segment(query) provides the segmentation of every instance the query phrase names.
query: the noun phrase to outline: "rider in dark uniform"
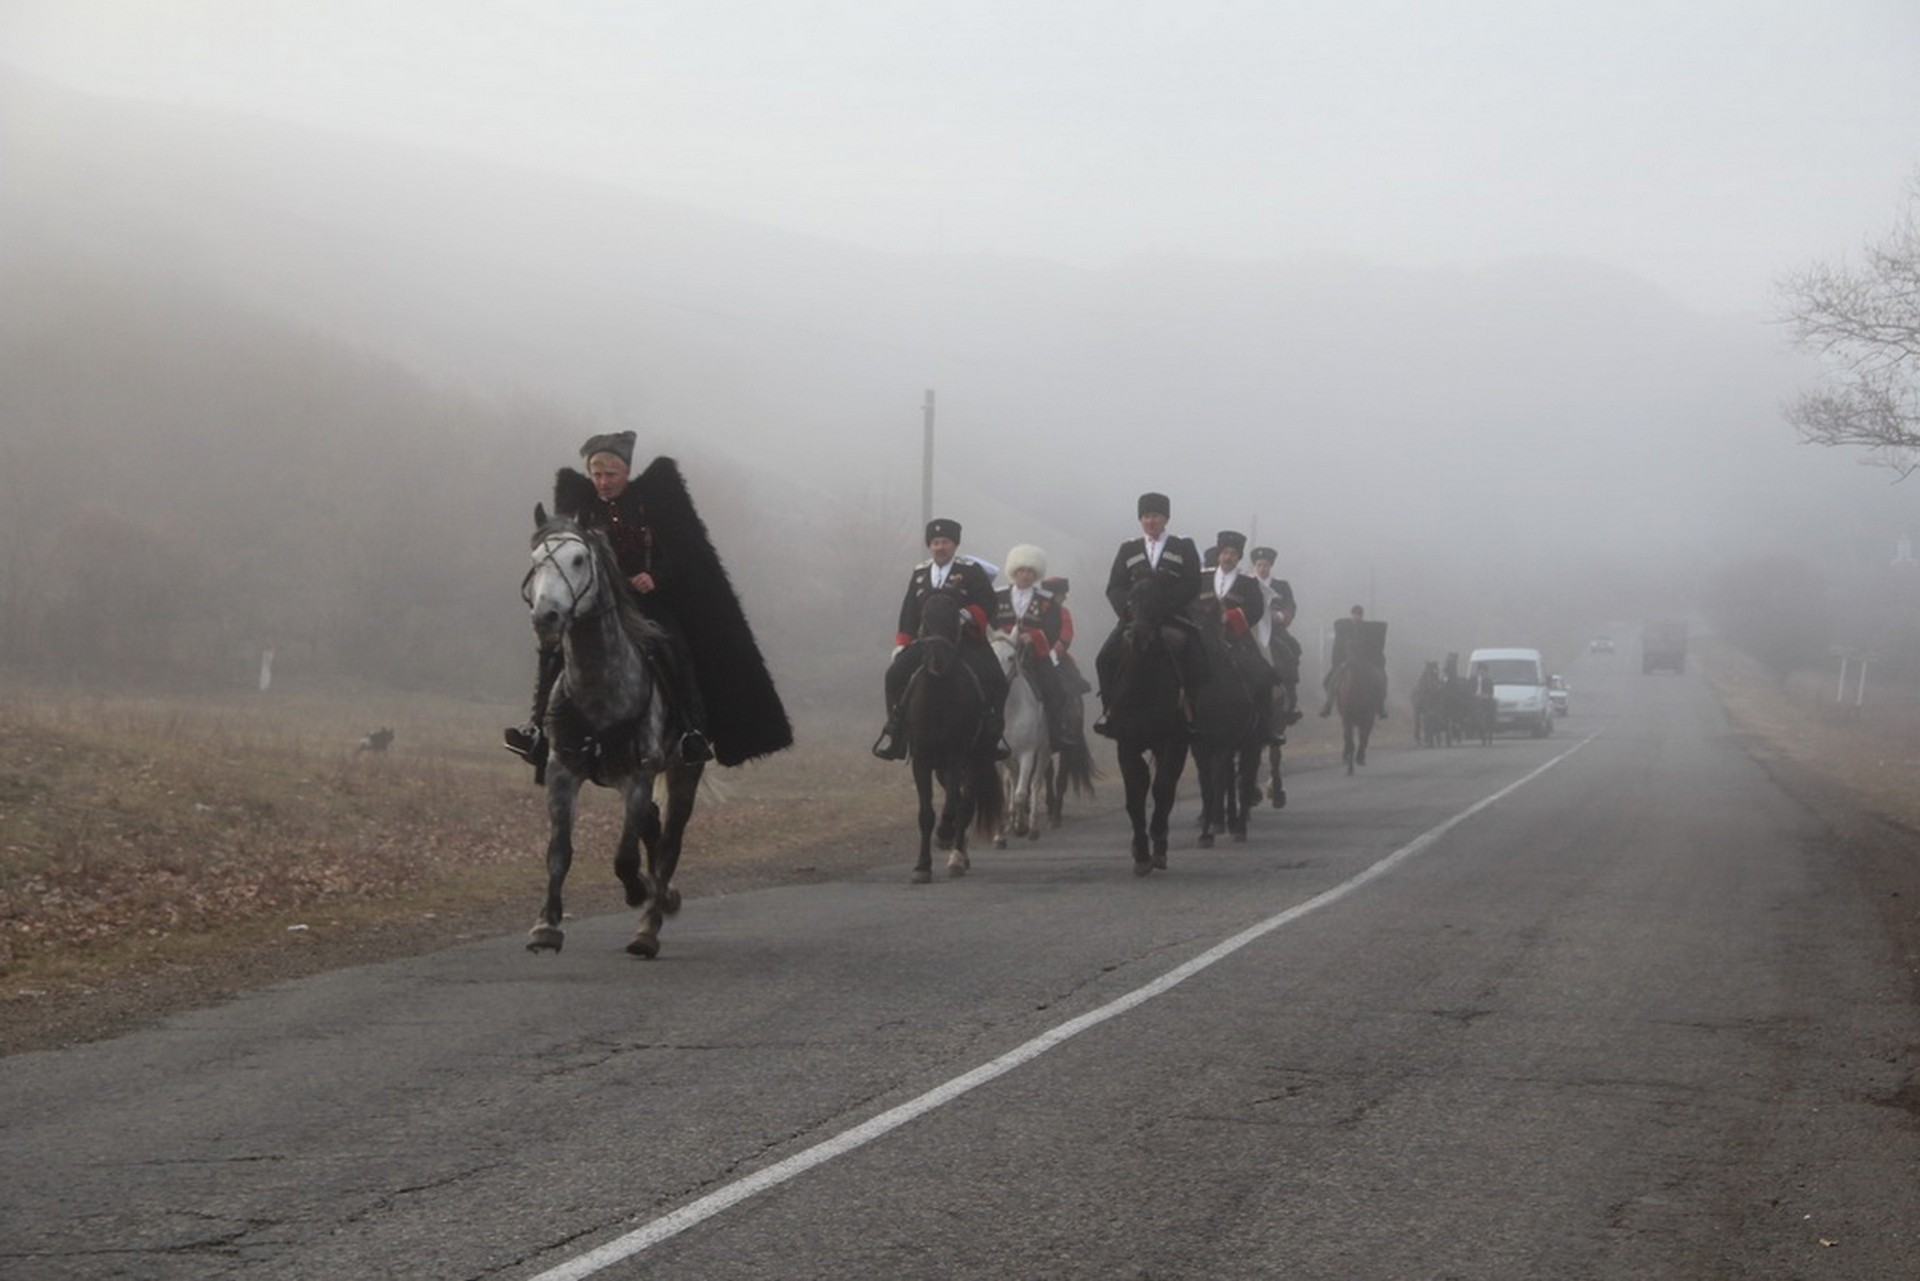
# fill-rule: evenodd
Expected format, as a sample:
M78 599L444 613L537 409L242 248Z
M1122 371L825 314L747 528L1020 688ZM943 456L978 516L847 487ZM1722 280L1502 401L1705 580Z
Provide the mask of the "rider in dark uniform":
M1265 597L1255 579L1239 571L1246 542L1245 535L1235 530L1219 531L1213 551L1214 567L1202 575L1202 587L1192 606L1194 616L1218 618L1230 662L1252 692L1265 735L1271 732L1275 675L1266 652L1255 633L1266 607Z
M1215 539L1213 577L1202 576L1201 591L1196 596L1196 609L1209 612L1239 609L1238 623L1228 622L1228 629L1235 637L1250 636L1265 612L1265 599L1257 582L1239 570L1240 558L1245 549L1246 536L1236 531L1221 531Z
M997 589L993 627L1000 632L1017 632L1021 640L1031 648L1034 661L1029 667L1047 717L1052 750L1060 751L1079 742L1078 726L1069 714L1069 697L1055 656L1063 622L1061 606L1047 587L1039 581L1047 569L1044 549L1026 543L1010 549L1005 570L1011 585Z
M1259 585L1267 605L1257 630L1260 642L1265 648L1275 672L1275 679L1284 696L1276 706L1276 730L1299 720L1297 688L1303 650L1299 641L1291 635L1290 626L1297 612L1297 605L1289 582L1271 575L1278 554L1273 547L1255 547L1251 554L1254 581Z
M1367 623L1363 606L1356 604L1350 608L1349 618L1336 621L1334 642L1328 671L1323 679L1326 699L1318 715L1324 719L1332 714L1337 679L1348 661L1363 654L1380 667L1382 674L1380 703L1375 719L1387 720L1384 646L1386 623Z
M991 574L975 560L957 555L962 527L956 521L938 517L927 524L925 534L930 557L913 569L902 601L894 641L894 657L885 676L886 724L871 750L876 757L889 760L904 760L908 752L901 725L907 686L924 655L917 641L926 599L936 592L956 597L964 617L959 654L979 680L986 707L981 733L984 740L999 744L1008 683L985 635L997 604Z
M1140 495L1137 508L1143 536L1123 542L1117 550L1106 586L1106 595L1119 620L1095 658L1102 712L1093 729L1107 734L1108 699L1124 631L1129 621L1128 601L1135 583L1158 575L1168 581L1172 591L1170 625L1192 628L1183 612L1201 588L1201 557L1193 540L1165 532L1170 515L1170 501L1165 494L1150 492ZM1199 646L1182 647L1180 669L1190 708L1192 691L1199 684Z

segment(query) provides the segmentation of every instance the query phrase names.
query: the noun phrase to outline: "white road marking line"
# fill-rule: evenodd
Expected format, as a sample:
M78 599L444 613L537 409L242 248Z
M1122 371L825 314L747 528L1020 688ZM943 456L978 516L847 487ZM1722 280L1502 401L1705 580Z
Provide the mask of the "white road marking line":
M1082 1032L1114 1018L1166 992L1269 933L1344 898L1416 857L1455 827L1529 783L1600 736L1598 730L1525 775L1433 827L1348 880L1232 936L1153 981L1098 1008L1067 1021L1000 1056L836 1136L723 1187L618 1238L537 1275L529 1281L577 1281L653 1247L747 1199L865 1145L1036 1058Z

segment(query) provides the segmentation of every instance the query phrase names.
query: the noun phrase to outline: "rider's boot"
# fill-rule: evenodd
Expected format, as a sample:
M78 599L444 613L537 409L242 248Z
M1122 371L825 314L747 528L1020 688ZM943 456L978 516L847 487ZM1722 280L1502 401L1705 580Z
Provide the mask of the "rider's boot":
M1002 713L996 708L988 711L982 720L980 740L993 742L993 758L996 762L1008 760L1011 756L1011 749L1003 738L1004 722Z
M879 759L893 761L903 760L909 755L903 736L900 710L896 708L890 712L883 729L871 748L872 754Z
M543 727L552 688L564 663L563 657L557 647L542 646L538 654L535 689L529 721L519 725L507 727L503 734L503 746L534 766L536 786L543 784L549 752L549 745Z

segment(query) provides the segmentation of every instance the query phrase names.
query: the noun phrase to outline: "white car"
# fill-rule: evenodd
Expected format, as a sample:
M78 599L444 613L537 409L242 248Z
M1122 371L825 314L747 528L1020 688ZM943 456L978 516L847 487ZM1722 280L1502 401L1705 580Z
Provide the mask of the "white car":
M1563 677L1556 675L1550 677L1548 690L1549 700L1556 716L1563 717L1568 716L1570 688Z
M1610 654L1615 652L1615 646L1611 636L1595 636L1589 643L1589 652Z

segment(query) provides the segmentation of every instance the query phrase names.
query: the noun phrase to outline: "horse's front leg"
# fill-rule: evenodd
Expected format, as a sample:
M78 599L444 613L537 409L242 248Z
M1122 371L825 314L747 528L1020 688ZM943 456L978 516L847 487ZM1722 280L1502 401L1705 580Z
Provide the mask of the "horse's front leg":
M1151 784L1151 770L1143 755L1124 743L1118 749L1118 762L1125 794L1125 809L1131 824L1135 875L1146 875L1151 869L1147 823L1147 799Z
M1200 802L1200 831L1196 842L1199 848L1213 848L1217 830L1222 825L1220 819L1220 787L1218 754L1210 749L1195 749L1194 762L1198 779Z
M658 874L657 855L661 838L660 812L652 797L651 774L643 771L624 785L625 814L616 861L629 905L641 908L635 934L625 949L630 954L652 960L659 953L658 933L662 919L663 882Z
M918 757L914 757L912 766L918 801L918 816L919 838L918 855L911 879L912 883L925 884L931 881L931 855L933 831L935 824L935 811L933 799L933 779L931 766Z
M1248 838L1250 813L1256 804L1259 794L1257 777L1259 768L1260 754L1257 746L1244 744L1232 754L1228 785L1229 795L1228 830L1234 841L1243 842Z
M550 836L546 859L548 875L546 901L529 934L527 948L534 952L562 950L564 942L562 888L570 867L573 851L571 832L580 781L556 761L548 765L547 802L550 824Z
M1188 749L1184 743L1157 754L1153 778L1153 811L1149 827L1151 846L1151 867L1163 870L1167 867L1168 833L1172 811L1175 805L1180 777L1186 764Z
M947 793L941 826L943 830L951 830L953 834L947 862L948 876L963 876L971 868L967 848L968 830L972 824L976 808L968 765L962 763L953 767L943 781Z

